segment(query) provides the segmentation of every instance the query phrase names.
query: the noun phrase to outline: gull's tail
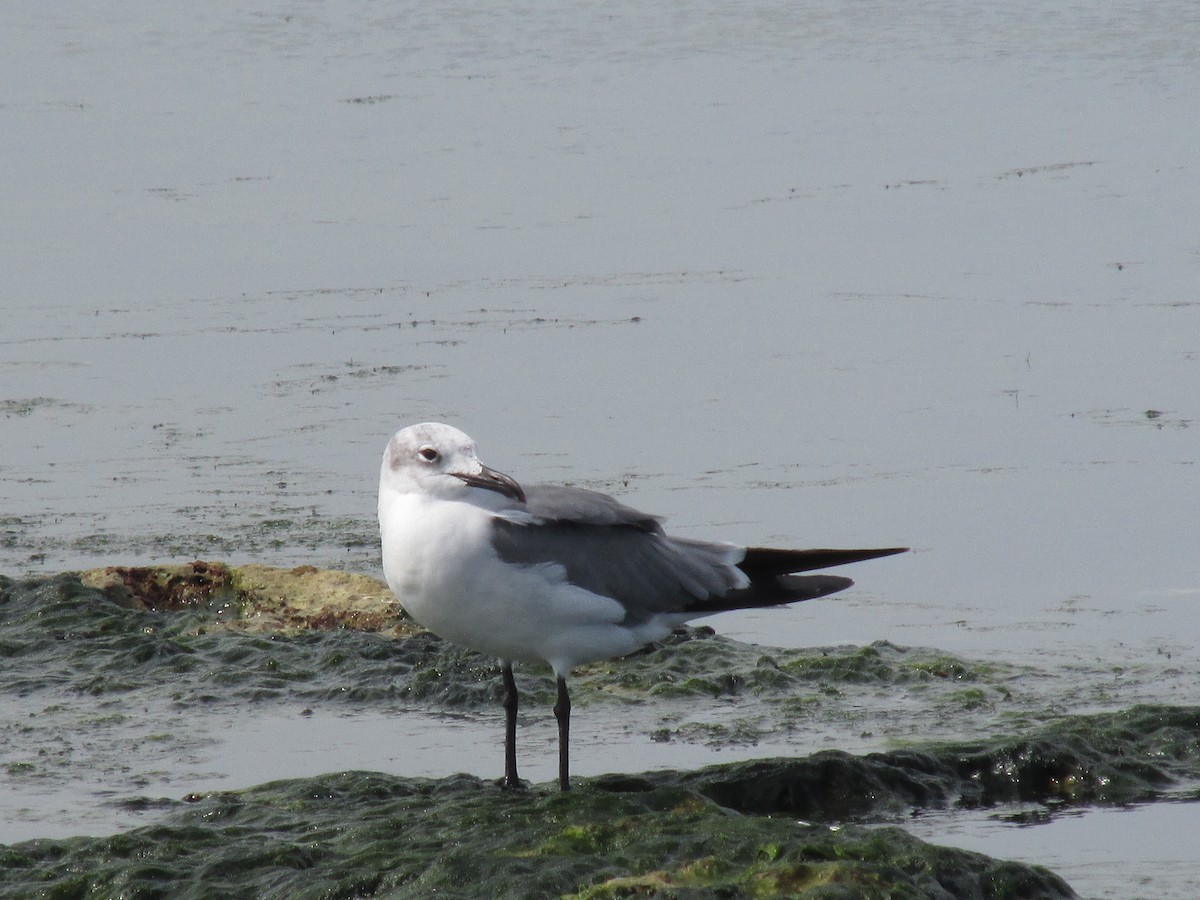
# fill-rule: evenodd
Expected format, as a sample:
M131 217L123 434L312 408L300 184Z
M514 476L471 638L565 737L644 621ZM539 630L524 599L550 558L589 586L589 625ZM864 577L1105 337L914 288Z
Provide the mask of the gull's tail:
M738 564L738 568L748 575L752 582L762 579L826 568L906 552L909 548L853 549L822 549L788 550L769 548L746 548L744 559Z
M777 605L813 599L840 591L853 585L852 579L833 575L800 575L796 573L846 564L906 552L908 548L786 550L770 548L746 548L744 559L736 565L750 580L750 585L696 605L693 609L711 612Z

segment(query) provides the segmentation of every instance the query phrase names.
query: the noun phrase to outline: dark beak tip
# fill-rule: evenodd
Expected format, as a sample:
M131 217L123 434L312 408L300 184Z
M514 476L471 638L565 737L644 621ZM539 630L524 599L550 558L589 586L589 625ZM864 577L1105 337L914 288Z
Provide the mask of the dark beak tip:
M475 475L456 474L455 476L468 485L494 491L523 503L526 503L526 496L520 485L510 477L485 466L479 474Z

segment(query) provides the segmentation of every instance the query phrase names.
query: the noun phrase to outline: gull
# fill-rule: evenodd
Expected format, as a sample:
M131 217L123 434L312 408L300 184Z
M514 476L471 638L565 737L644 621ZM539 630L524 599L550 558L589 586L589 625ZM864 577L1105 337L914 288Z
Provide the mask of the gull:
M506 716L504 788L521 788L516 761L517 691L513 663L548 663L556 677L560 790L568 790L570 701L566 678L577 665L626 655L665 636L685 621L730 610L781 605L824 596L851 586L851 579L839 576L794 574L903 552L908 548L795 550L747 547L668 536L657 517L632 508L603 493L570 486L532 484L524 486L479 461L474 440L457 428L442 423L423 423L400 429L389 441L382 458L378 503L383 567L387 583L403 608L416 622L446 640L500 659Z

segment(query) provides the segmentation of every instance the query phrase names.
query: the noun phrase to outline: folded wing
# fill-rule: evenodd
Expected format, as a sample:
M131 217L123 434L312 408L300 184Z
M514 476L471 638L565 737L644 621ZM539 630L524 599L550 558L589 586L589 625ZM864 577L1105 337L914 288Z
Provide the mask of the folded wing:
M500 558L509 563L528 565L556 564L564 569L566 580L589 591L618 600L626 609L626 623L634 624L664 613L687 618L733 609L774 605L811 599L841 590L853 584L850 578L828 575L803 576L798 573L902 552L903 548L848 550L783 550L768 548L743 548L728 544L669 537L664 533L658 518L641 512L598 492L562 486L533 485L526 488L525 516L497 517L493 522L493 545Z

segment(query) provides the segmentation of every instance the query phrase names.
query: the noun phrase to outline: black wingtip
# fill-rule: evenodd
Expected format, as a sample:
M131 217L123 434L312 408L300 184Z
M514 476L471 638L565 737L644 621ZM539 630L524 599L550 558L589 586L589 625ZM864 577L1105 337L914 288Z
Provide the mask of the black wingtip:
M854 584L853 580L844 576L824 575L785 575L777 578L775 582L779 589L790 594L792 601L798 601L818 598L847 589Z
M787 550L771 548L747 548L745 557L738 567L754 580L848 564L907 552L909 548L894 547L888 548L853 549L829 549Z
M801 575L797 573L852 563L906 552L908 548L895 548L786 550L770 548L747 548L745 558L738 566L750 579L750 586L698 605L689 610L700 614L734 609L771 606L818 598L846 589L854 583L850 578L838 575Z
M866 558L875 558L896 555L901 553L910 552L911 548L907 547L895 547L891 548L885 548L863 551L872 554Z

